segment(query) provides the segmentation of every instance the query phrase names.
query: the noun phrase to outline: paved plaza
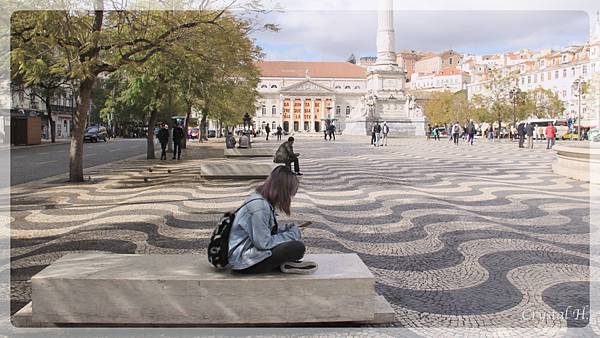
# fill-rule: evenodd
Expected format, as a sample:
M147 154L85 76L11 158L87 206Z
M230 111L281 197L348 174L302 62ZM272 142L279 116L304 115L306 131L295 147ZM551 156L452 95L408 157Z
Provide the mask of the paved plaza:
M589 317L575 314L576 309L589 312L589 185L555 175L550 167L555 154L539 142L534 150L518 149L516 143L479 141L473 146L462 143L457 147L447 140L390 139L389 146L376 148L369 145L369 138L342 136L332 143L316 137L298 137L294 150L301 152L301 187L293 203L292 217L280 216L280 223L311 220L314 224L302 233L309 253L357 253L376 277L376 290L392 304L396 314L395 327L555 327L584 327ZM182 162L165 161L128 160L86 170L92 182L71 185L54 178L15 187L12 192L11 257L11 312L15 312L30 301L30 278L63 255L75 251L102 251L118 253L156 254L194 253L204 263L210 233L223 212L236 208L260 181L202 181L198 169L201 162L223 157L223 144L212 141L208 144L191 146ZM261 140L254 146L275 148L276 142L267 143ZM567 310L565 318L551 314Z

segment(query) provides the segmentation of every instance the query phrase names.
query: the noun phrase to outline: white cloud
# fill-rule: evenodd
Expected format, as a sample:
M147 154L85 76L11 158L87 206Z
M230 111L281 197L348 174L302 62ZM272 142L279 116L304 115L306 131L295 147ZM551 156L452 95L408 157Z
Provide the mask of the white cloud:
M588 16L584 11L566 11L395 11L396 49L407 49L439 51L451 48L464 52L480 52L484 53L529 48L536 49L552 47L557 48L570 44L584 42L588 34ZM342 10L320 10L316 11L296 10L270 14L263 20L278 24L282 30L277 33L258 33L255 37L258 44L264 47L268 59L323 60L343 60L353 53L358 56L376 55L376 46L377 12L370 10L348 10L356 7L351 4ZM333 8L337 0L327 0Z

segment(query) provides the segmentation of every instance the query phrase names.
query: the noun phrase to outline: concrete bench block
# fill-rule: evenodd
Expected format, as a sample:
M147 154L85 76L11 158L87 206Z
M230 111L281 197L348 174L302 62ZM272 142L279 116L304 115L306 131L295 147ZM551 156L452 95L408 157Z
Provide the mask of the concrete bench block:
M206 257L199 255L123 255L99 253L89 254L67 254L32 278L33 321L40 323L164 324L168 325L187 324L266 324L348 322L366 322L375 320L375 306L374 277L356 254L306 255L306 259L318 262L320 268L314 275L291 275L279 273L256 275L242 275L227 271L217 271L206 262Z
M219 178L236 179L256 179L267 178L271 172L277 165L273 163L254 163L240 162L238 163L205 163L200 165L201 176L204 178L211 178L215 179Z
M237 148L231 149L224 149L224 156L227 157L237 158L242 157L274 157L274 151L270 149L262 148L247 148L243 149Z

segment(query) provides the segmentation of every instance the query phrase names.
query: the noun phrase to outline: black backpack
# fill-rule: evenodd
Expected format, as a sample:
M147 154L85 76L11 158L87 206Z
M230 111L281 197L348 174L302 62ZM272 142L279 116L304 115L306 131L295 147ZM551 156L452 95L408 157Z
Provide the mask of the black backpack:
M220 220L213 232L209 243L207 252L208 256L208 261L218 269L224 269L228 265L229 241L230 232L233 225L236 213L244 206L253 201L264 199L262 198L257 198L248 201L241 205L238 209L233 212L226 212ZM274 210L272 210L275 222L275 226L272 230L272 234L276 234L278 228L276 219L274 214Z

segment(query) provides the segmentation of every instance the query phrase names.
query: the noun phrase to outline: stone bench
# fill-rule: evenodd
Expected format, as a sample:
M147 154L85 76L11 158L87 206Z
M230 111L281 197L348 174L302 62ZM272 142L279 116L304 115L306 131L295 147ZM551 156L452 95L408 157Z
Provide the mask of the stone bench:
M124 325L220 325L285 324L344 322L378 323L394 321L393 311L384 298L375 294L373 275L356 254L328 254L306 255L306 259L318 262L319 270L313 275L294 275L279 273L252 275L237 274L230 271L218 271L211 266L204 255L127 255L100 253L73 253L62 257L32 278L32 303L13 316L13 324L31 326L52 326L56 324Z
M274 157L274 151L264 148L235 148L231 149L224 149L224 157L233 157L235 158L240 157Z
M259 163L237 162L222 162L218 163L204 163L200 165L201 178L212 179L218 179L222 178L227 179L263 179L268 177L273 169L277 166L277 164L271 163Z

